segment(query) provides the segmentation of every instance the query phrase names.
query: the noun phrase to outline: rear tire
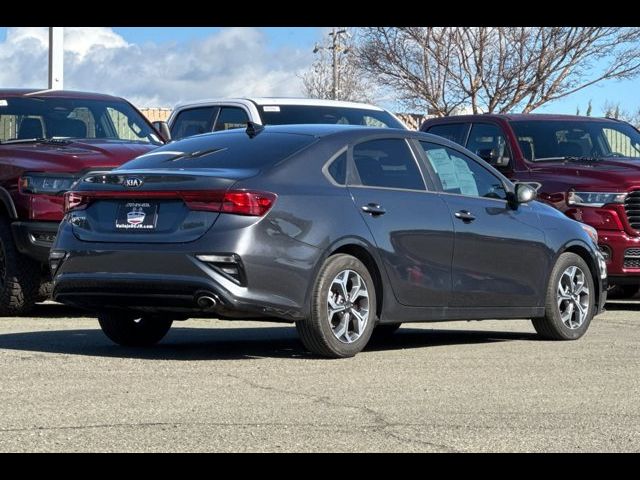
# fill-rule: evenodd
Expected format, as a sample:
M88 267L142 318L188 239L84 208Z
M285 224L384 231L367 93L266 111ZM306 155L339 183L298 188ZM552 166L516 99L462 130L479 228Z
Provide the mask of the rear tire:
M125 313L121 314L115 313L101 313L98 317L98 321L105 335L114 342L120 345L133 347L150 346L159 342L168 332L174 320L160 317L147 316L139 317Z
M296 322L296 328L305 347L312 352L328 358L344 358L354 356L366 346L374 329L376 321L376 294L373 280L366 266L355 257L344 254L337 254L328 258L323 265L315 282L312 298L310 318Z
M575 340L583 336L587 330L593 317L595 309L595 293L594 280L587 264L580 256L572 253L563 253L559 258L551 274L546 294L545 317L532 319L533 327L542 338L553 340Z
M0 316L7 316L24 315L31 310L36 300L41 279L40 265L34 260L19 253L15 246L9 223L6 218L0 217Z

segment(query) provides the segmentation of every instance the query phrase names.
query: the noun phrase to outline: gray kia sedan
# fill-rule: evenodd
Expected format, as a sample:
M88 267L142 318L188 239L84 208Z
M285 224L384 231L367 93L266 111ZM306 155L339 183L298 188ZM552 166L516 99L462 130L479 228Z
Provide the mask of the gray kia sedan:
M595 229L570 219L555 209L534 200L535 190L530 184L514 184L469 151L443 138L418 132L337 125L262 126L250 123L245 129L194 136L151 151L110 172L95 172L82 179L65 197L66 214L50 256L55 300L95 311L104 333L118 344L134 346L151 345L161 340L175 320L206 316L228 319L259 319L294 322L305 346L316 354L329 357L351 357L364 348L375 329L379 334L394 332L403 322L528 318L543 338L566 340L581 338L606 301L606 267L598 249Z

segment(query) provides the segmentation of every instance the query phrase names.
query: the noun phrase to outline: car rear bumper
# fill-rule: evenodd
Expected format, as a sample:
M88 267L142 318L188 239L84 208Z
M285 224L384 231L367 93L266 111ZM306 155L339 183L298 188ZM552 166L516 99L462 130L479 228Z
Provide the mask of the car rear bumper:
M12 229L15 243L19 252L36 260L43 263L48 263L49 252L55 240L59 225L59 222L27 222L17 221L12 223Z

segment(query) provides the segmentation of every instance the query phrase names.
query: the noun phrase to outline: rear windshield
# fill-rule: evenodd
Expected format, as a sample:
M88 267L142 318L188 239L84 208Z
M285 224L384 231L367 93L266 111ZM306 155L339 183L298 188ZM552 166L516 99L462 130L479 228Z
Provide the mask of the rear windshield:
M215 133L191 137L163 146L126 163L120 169L174 168L179 169L206 168L236 168L259 169L275 164L316 141L316 137L309 135L304 135L263 131L252 139L243 131Z
M345 124L384 128L405 128L402 124L386 111L342 107L297 105L265 105L259 107L261 117L264 125L307 124Z

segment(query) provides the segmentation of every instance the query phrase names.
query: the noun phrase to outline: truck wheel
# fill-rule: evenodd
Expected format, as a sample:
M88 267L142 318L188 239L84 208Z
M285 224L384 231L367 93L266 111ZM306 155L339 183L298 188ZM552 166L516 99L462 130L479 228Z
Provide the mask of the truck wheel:
M34 305L40 284L40 267L37 262L19 253L15 247L9 223L5 218L0 218L0 316L9 316L22 315L28 313Z
M545 313L544 317L532 319L533 327L542 338L553 340L575 340L583 336L587 330L593 317L595 309L595 293L594 280L587 264L582 258L575 254L566 252L560 256L551 274L546 296Z
M374 284L367 267L355 257L344 254L337 254L327 259L319 272L314 288L310 318L296 322L296 327L303 343L307 349L319 355L331 358L342 358L354 356L365 347L370 338L376 322L376 294Z
M35 302L43 302L50 299L52 294L53 288L53 282L48 279L42 279L39 288L38 294Z
M150 346L159 342L168 332L174 320L161 317L147 316L139 317L125 313L110 313L102 313L98 315L98 321L105 335L114 342L120 345L133 347Z

